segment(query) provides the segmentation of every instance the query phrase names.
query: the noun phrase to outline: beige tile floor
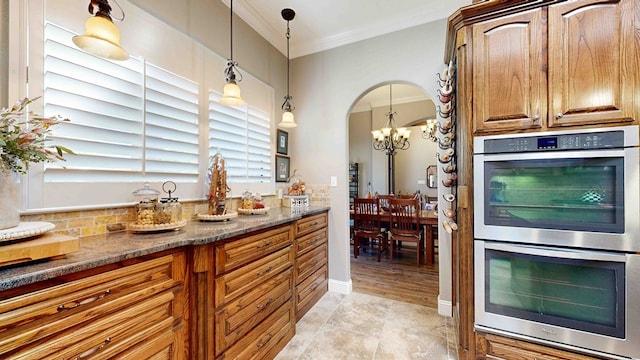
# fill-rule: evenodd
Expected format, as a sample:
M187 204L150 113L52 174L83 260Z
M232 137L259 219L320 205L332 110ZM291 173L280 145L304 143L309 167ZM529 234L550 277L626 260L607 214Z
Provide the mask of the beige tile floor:
M275 360L320 360L324 359L339 360L357 359L376 360L401 360L418 359L457 360L456 345L452 319L438 315L437 310L433 308L357 293L346 295L329 292L297 323L295 336L277 356Z

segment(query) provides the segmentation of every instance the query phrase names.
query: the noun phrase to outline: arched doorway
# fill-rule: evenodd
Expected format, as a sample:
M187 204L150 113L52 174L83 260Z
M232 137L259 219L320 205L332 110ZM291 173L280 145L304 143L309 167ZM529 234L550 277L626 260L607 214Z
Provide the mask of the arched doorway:
M348 118L349 124L349 157L350 181L355 177L355 186L350 182L350 196L365 197L369 194L387 194L391 176L395 194L419 193L424 199L437 197L437 189L428 187L426 176L426 168L436 164L436 144L427 138L423 138L421 126L436 116L435 104L422 89L415 85L404 82L384 82L362 93L352 108ZM393 267L385 257L379 264L370 258L376 258L374 254L367 260L365 255L355 260L351 246L351 276L354 291L389 297L398 296L405 300L412 298L418 303L437 308L438 288L438 263L415 268L415 260L404 265L395 259ZM394 119L396 127L408 127L411 131L408 150L398 150L393 161L393 172L389 171L391 163L386 153L373 148L371 131L385 126L390 111L395 112ZM398 282L394 279L403 278L402 282L414 282L405 288L398 288ZM406 290L413 287L414 293Z

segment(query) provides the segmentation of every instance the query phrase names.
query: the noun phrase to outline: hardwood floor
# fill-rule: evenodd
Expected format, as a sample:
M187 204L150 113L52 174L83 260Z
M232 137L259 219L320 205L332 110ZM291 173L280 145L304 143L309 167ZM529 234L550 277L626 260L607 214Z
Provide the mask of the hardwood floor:
M386 253L382 254L381 262L377 262L376 252L371 251L361 252L356 260L353 256L353 246L351 246L351 275L353 291L400 301L418 304L437 309L437 299L439 291L438 284L438 257L433 265L421 265L417 267L415 263L415 255L410 253L403 253L391 263Z

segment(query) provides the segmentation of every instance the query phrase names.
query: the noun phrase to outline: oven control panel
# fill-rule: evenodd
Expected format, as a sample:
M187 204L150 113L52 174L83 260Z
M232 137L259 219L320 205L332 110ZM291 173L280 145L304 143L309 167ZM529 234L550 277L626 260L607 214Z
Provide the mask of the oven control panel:
M624 131L606 131L604 132L580 133L537 136L526 136L486 139L484 141L484 153L505 153L528 152L540 152L564 150L590 150L599 149L620 148L624 147Z

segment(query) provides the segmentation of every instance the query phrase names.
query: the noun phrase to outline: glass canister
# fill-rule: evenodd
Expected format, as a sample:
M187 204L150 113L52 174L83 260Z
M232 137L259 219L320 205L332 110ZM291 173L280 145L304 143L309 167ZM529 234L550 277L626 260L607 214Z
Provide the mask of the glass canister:
M158 197L160 192L151 188L149 183L145 181L143 188L134 191L132 194L140 198L136 207L137 217L136 215L135 225L148 226L166 223L166 217L161 214L161 209L158 208Z
M162 186L163 191L168 194L168 197L159 199L161 200L159 205L162 209L163 215L169 217L168 223L179 223L182 219L182 207L177 197L172 197L172 193L176 191L177 185L172 181L165 181Z

